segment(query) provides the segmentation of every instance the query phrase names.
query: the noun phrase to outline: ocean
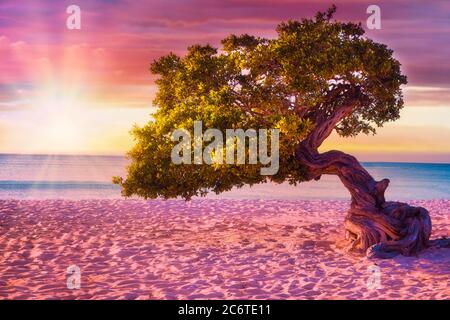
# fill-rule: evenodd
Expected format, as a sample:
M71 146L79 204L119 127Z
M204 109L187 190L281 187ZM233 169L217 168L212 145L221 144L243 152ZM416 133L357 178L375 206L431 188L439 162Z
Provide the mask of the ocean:
M127 161L124 157L116 156L84 156L62 155L22 155L0 154L0 199L114 199L121 198L119 187L111 183L112 176L124 176ZM386 193L387 200L413 200L450 199L450 164L375 162L364 162L363 166L377 179L388 178L392 181ZM349 199L349 194L336 176L323 176L321 180L303 183L297 186L292 186L288 184L263 184L237 189L218 195L213 194L206 196L210 198L237 199L254 199L345 200Z

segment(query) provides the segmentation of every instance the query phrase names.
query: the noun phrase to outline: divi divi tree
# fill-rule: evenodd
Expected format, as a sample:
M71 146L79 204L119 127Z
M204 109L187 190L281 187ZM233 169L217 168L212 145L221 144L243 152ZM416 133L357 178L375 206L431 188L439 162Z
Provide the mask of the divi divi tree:
M164 198L183 197L187 199L210 192L218 193L237 187L270 181L296 184L304 181L319 180L323 174L336 175L351 194L351 206L345 219L346 234L350 251L365 252L370 257L391 257L398 254L413 255L430 245L431 223L429 213L425 208L411 206L405 203L386 201L384 193L389 184L388 178L377 182L353 156L337 150L319 152L319 147L334 130L341 136L348 137L360 134L375 134L377 128L387 122L396 120L403 105L401 86L407 83L406 77L401 73L400 64L393 56L393 51L381 44L364 37L364 31L360 24L339 22L333 19L335 7L319 13L314 18L282 23L277 27L277 37L269 39L246 35L232 35L224 39L220 50L209 45L192 45L183 58L172 53L153 61L151 71L159 76L157 82L158 90L154 103L158 108L151 121L143 127L133 129L136 145L129 153L131 160L126 178L115 177L114 182L120 184L124 196L138 195L147 198ZM194 121L202 121L203 128L215 128L225 132L229 128L276 128L280 129L279 170L275 175L265 176L260 173L261 164L174 164L171 160L171 151L176 143L172 141L171 134L176 129L192 130Z

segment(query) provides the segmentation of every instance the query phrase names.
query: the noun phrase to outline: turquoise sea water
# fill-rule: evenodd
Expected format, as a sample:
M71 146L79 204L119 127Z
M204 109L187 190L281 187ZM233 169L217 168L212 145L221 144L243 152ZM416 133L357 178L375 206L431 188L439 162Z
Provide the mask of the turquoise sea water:
M67 199L110 198L120 198L120 189L111 183L111 177L115 175L123 176L125 172L126 161L123 157L113 156L80 156L58 155L16 155L0 154L0 199L48 199L63 198ZM394 200L450 199L450 164L413 163L367 162L363 164L376 179L387 178L391 179L391 184L387 191L387 199ZM307 182L295 187L287 184L263 184L230 191L219 195L210 195L211 198L252 199L349 199L349 195L338 179L333 176L325 176L319 181Z

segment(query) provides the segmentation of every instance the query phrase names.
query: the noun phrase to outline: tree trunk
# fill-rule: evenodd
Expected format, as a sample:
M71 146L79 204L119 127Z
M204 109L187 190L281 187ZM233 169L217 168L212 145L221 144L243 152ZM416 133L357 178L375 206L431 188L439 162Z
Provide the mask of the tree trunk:
M352 111L355 103L351 103L338 109L328 117L322 115L316 118L316 126L312 131L298 146L296 150L296 157L299 162L307 167L308 173L307 180L319 180L322 174L336 174L351 194L351 206L345 219L346 237L350 242L349 250L364 253L369 257L389 258L399 254L409 256L414 255L423 249L431 245L448 246L450 242L448 239L442 239L433 243L428 240L431 234L431 220L428 212L425 208L411 206L405 203L385 201L384 193L389 183L388 179L377 181L364 169L355 157L339 151L318 152L318 148L330 134L336 125L340 121Z

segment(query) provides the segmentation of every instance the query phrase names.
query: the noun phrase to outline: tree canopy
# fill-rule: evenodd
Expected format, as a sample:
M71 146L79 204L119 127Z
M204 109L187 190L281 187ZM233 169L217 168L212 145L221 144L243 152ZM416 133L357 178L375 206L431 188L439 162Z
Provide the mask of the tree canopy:
M180 196L187 199L210 192L220 193L235 187L269 181L297 183L309 179L306 168L297 158L296 147L325 119L330 117L352 100L352 108L331 127L341 136L352 136L373 133L386 122L396 120L403 105L401 85L406 84L406 77L400 72L400 64L393 56L393 51L386 46L365 37L362 25L349 22L340 22L333 19L334 6L324 12L317 13L315 18L284 22L278 25L276 38L268 39L250 35L231 35L222 40L222 48L218 49L210 45L194 45L189 47L185 56L181 57L171 53L156 60L151 65L151 72L160 76L156 82L158 89L154 103L158 109L146 126L134 128L135 147L128 153L131 160L126 178L115 177L114 182L121 185L123 196L137 195L146 198L171 198ZM171 135L174 130L180 128L192 130L194 121L203 121L203 128L216 128L224 132L230 128L280 128L279 172L272 176L260 175L260 164L187 164L177 165L171 162L171 150L177 142L172 141Z

